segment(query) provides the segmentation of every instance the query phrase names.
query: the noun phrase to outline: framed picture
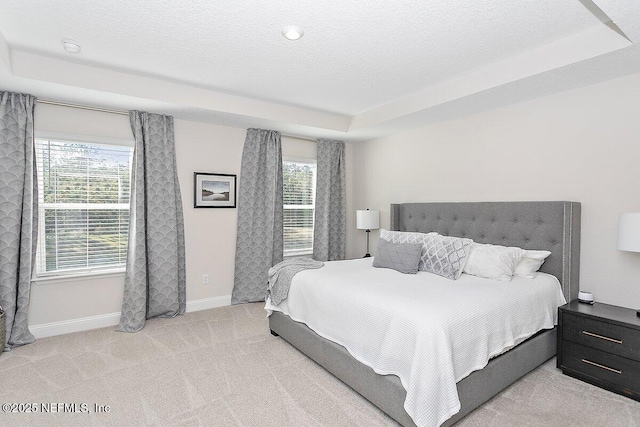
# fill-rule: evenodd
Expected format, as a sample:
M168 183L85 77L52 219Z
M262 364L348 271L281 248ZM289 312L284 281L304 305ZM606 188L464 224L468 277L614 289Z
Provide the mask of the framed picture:
M194 208L236 208L236 176L237 175L194 172Z

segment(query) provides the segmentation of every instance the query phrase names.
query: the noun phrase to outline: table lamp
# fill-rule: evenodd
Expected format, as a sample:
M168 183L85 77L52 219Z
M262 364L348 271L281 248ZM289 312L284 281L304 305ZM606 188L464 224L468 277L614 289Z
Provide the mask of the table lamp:
M366 253L364 258L371 257L369 250L369 246L370 230L374 230L379 228L379 211L366 209L367 210L357 210L356 215L356 221L357 229L362 229L366 230Z
M620 250L634 252L640 252L640 213L622 213L619 218L618 237L618 243L617 248ZM640 316L640 309L637 310L637 315Z

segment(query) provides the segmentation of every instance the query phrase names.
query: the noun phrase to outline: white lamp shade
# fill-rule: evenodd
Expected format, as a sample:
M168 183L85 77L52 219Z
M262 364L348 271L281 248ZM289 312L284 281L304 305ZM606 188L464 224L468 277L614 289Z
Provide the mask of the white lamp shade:
M357 229L374 230L379 228L379 210L357 210L356 215Z
M618 249L620 250L636 252L640 252L640 213L622 213L619 218L618 239Z

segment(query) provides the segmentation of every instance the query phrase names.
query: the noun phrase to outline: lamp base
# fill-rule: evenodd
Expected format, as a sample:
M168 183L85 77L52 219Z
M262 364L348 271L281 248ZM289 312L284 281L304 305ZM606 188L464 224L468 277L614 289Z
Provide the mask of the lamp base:
M367 253L368 254L365 254L363 258L366 258L371 257L371 254ZM640 316L640 310L638 315Z
M362 258L366 258L371 257L370 253L369 252L369 243L370 231L368 228L366 231L366 253L364 257Z

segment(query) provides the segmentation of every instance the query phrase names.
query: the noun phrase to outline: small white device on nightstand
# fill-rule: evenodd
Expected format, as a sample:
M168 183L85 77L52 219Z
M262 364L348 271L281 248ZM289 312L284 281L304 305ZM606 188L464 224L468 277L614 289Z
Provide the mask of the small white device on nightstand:
M582 303L591 304L595 303L594 302L594 298L592 293L591 292L583 291L579 291L578 297L578 301Z

